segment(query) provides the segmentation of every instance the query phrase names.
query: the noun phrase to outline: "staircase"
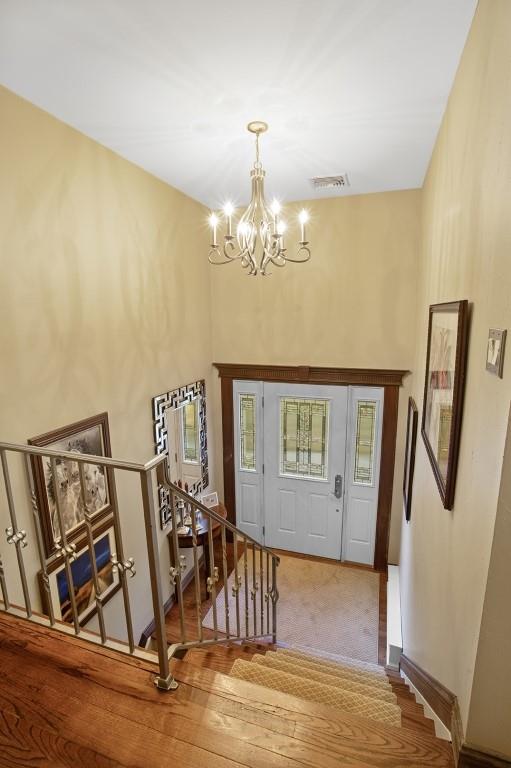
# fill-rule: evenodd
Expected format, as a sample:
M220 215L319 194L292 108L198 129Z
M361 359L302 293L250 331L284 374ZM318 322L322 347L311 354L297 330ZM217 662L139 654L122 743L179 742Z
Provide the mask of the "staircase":
M315 654L258 643L191 649L182 660L171 660L172 673L179 686L171 695L155 689L153 664L0 612L0 766L108 768L242 768L338 768L345 765L354 768L406 768L411 767L448 768L454 765L450 744L435 737L432 722L427 720L399 676L372 669L351 660L319 659ZM376 709L363 715L350 708L352 700L326 704L305 697L317 685L335 692L342 690L341 682L363 686L365 694L349 689L357 707L359 699L377 701ZM302 692L288 693L267 682L278 675L274 658L287 669L301 670L300 675L282 671L287 685L292 677L305 682ZM401 725L391 724L373 716L383 706L401 710ZM271 674L264 685L240 678L248 667ZM329 684L313 680L305 670L330 678ZM390 701L389 688L395 696L395 703Z
M208 677L210 691L218 692L226 690L239 701L272 714L274 729L278 719L294 721L293 738L303 738L304 717L316 734L315 743L321 744L328 754L323 757L321 765L390 766L454 766L451 743L436 737L433 721L425 716L422 708L398 673L373 664L335 655L316 652L311 649L286 647L261 643L247 643L208 649L194 649L188 652L184 661L178 663L174 671L176 679L189 682ZM336 756L344 761L339 763L329 763ZM299 728L296 718L299 712L300 718Z
M13 553L0 552L0 768L29 765L36 768L166 768L337 768L342 764L353 768L426 766L442 768L454 765L450 743L436 739L432 721L427 719L399 675L372 664L277 643L278 556L169 482L159 456L144 464L30 446L0 443L0 454L7 507L7 542ZM75 544L67 538L58 496L56 505L61 536L54 539L69 586L71 621L56 613L51 598L51 580L31 466L32 459L49 460L55 478L58 461L76 462L85 515L85 548L91 560L99 631L82 626L71 566L77 555ZM153 605L155 652L135 645L129 582L135 575L134 558L123 553L123 519L116 501L114 470L139 475L142 510L138 532L147 549L139 551L150 578L142 593ZM97 576L94 521L88 506L84 477L86 463L103 466L110 479L112 540L116 550L109 558L122 594L125 631L121 637L111 638L103 613L106 603ZM172 524L170 577L177 597L178 633L168 644L154 500L158 486L167 493ZM188 525L193 546L193 608L185 604L184 570L177 530ZM213 630L204 630L199 545L208 550L206 589L213 613ZM15 503L22 493L14 493L7 455L19 460L11 476L19 479L24 464L29 478L31 509ZM34 576L34 556L39 557L41 588L46 597L47 616L39 613ZM216 597L223 584L234 597L217 610Z

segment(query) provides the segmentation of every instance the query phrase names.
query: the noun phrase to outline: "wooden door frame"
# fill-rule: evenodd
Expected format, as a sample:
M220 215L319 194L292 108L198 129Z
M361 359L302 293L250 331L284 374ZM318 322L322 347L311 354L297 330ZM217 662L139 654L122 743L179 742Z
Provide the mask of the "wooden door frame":
M387 566L397 430L399 390L404 377L410 371L402 370L341 368L325 367L257 365L253 364L232 364L214 363L221 380L221 400L224 488L224 502L228 512L228 519L235 525L236 519L234 441L233 380L248 380L307 384L376 386L384 388L384 401L381 446L381 453L374 564L375 570L384 571Z

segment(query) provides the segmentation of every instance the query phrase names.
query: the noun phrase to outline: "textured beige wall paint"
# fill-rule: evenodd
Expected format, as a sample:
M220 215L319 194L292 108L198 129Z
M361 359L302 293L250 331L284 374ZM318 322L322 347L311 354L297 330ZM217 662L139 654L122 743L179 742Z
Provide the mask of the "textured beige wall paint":
M458 696L465 728L467 724L478 638L493 534L510 396L511 364L509 347L503 381L485 371L486 344L489 327L511 327L511 219L509 209L511 197L511 3L507 0L480 0L435 148L423 191L423 239L418 301L417 349L412 389L422 412L428 304L467 298L472 305L467 381L455 505L452 513L443 509L420 434L418 438L411 524L402 524L401 579L404 650L409 656ZM496 666L502 662L498 649L494 648ZM509 584L501 588L509 601Z
M511 417L509 421L496 521L477 654L466 737L469 744L477 748L487 748L511 759L511 734L510 730L511 708L511 616L509 592L511 581Z
M0 434L14 443L101 411L109 412L113 456L146 462L154 453L150 399L156 394L202 377L211 382L210 300L209 277L204 261L207 235L196 223L205 219L202 206L6 90L0 88L0 358ZM152 615L148 594L138 486L121 478L119 491L125 530L126 555L134 554L139 572L129 585L138 608L136 622L138 632ZM162 574L168 592L168 549L161 536ZM32 542L26 551L28 559L37 557Z
M311 214L310 234L313 252L312 260L304 265L289 264L268 277L249 278L237 264L211 268L212 302L213 359L217 362L284 364L305 364L325 366L411 369L414 358L415 338L416 285L419 242L420 191L405 191L305 202ZM390 562L397 562L399 547L404 424L403 419L407 395L406 386L400 392L400 419L390 547ZM297 203L290 207L289 225L304 204ZM218 418L219 388L217 384L215 410ZM218 441L220 432L218 422L215 431Z

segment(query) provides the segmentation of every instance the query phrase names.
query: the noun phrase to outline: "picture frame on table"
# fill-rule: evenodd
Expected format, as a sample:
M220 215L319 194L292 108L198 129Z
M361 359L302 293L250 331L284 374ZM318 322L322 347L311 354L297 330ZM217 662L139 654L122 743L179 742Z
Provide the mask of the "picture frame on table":
M218 506L218 496L217 492L213 491L206 494L201 495L201 503L206 507L210 508Z
M85 507L81 489L78 463L71 460L55 459L56 478L53 477L52 462L48 456L30 456L34 481L34 490L39 513L46 557L50 558L57 554L61 536L55 495L59 494L60 506L67 539L71 543L84 534L85 528ZM111 451L108 418L108 414L104 412L27 440L29 444L54 450L89 454L110 457ZM112 479L110 469L103 466L92 464L84 464L85 499L94 525L112 513L111 492Z
M468 340L468 300L431 305L429 309L428 333L425 380L421 432L444 508L449 510L453 509L461 430Z

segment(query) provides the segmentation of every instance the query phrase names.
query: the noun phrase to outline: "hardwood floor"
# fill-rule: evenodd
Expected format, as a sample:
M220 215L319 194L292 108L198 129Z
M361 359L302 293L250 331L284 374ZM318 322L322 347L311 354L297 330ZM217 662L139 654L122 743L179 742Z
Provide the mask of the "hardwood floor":
M153 684L154 672L149 663L125 657L0 612L0 768L122 768L238 768L300 768L337 768L342 765L358 768L405 768L409 767L452 768L451 746L416 730L389 727L234 679L187 661L174 661L172 667L180 688L170 694L157 691Z

